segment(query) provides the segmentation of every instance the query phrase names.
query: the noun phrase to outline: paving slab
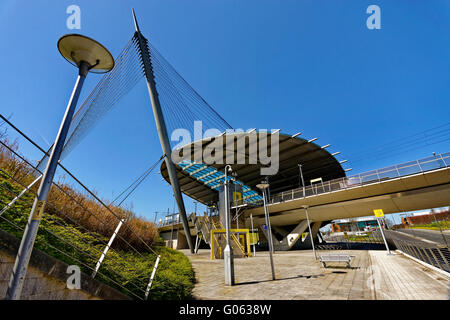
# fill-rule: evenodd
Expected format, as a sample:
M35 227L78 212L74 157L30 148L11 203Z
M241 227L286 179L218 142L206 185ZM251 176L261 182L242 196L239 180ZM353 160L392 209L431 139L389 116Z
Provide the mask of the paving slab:
M344 264L331 264L325 268L315 259L312 250L301 250L277 252L273 255L275 268L276 280L271 281L271 271L268 252L257 252L256 257L234 259L236 285L230 287L224 285L224 261L219 259L215 260L210 260L210 250L201 248L196 255L192 255L188 250L182 250L189 258L196 274L196 282L193 292L194 299L243 300L385 300L447 300L450 296L450 278L424 266L398 253L387 255L386 251L372 250L344 250L353 257L350 268L346 268Z

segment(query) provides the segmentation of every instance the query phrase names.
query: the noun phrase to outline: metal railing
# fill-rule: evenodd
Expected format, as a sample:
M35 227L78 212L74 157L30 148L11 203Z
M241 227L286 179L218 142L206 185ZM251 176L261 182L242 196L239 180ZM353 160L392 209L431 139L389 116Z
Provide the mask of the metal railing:
M441 154L437 154L433 156L421 159L383 168L362 173L348 177L344 177L286 191L273 195L270 200L271 204L277 203L290 200L304 198L321 194L358 187L365 185L382 182L393 179L444 168L450 167L450 152Z
M151 270L137 270L132 255L151 266L157 254L147 241L137 234L132 224L133 217L127 212L111 205L107 205L67 171L66 180L52 183L53 187L46 208L38 234L35 247L56 258L66 263L78 265L82 271L115 288L132 298L140 300L146 299L148 294L147 290ZM4 160L0 164L0 208L7 208L0 213L0 229L17 237L22 237L36 192L36 186L27 189L29 182L35 179L36 175L43 174L35 166L20 153L17 146L11 143L5 138L0 138L0 152ZM22 136L41 152L46 152L21 132L12 127ZM20 190L26 190L20 198L11 205L11 200L19 196ZM114 236L115 240L113 246L111 239L112 230L116 230ZM127 278L125 272L137 274ZM118 225L123 226L119 232ZM135 240L130 244L131 238Z
M377 243L384 244L383 239L379 228L374 229L376 230L368 231L348 232L332 233L329 235L324 235L323 238L326 242L335 242L348 243L346 242L353 243Z
M396 247L403 252L413 257L426 263L442 270L450 273L450 252L448 247L436 245L429 245L425 246L416 242L394 239L393 241Z
M170 214L166 216L165 217L163 221L156 223L156 226L159 227L167 226L171 225L180 224L181 222L179 214Z

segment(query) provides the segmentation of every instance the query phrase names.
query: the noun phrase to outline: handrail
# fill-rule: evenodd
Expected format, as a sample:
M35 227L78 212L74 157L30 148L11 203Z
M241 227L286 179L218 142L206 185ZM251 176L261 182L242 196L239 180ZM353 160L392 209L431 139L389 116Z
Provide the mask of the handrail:
M233 239L244 256L245 256L245 248L240 244L239 240L236 236L235 234L231 233L230 234ZM220 226L224 229L224 228L221 222L219 221Z
M298 188L278 193L271 196L269 203L277 203L289 200L303 198L345 189L352 188L372 183L385 181L393 179L444 168L450 167L450 152L438 154L425 158L379 169L373 170L348 177L344 177L326 181L319 185L312 185Z

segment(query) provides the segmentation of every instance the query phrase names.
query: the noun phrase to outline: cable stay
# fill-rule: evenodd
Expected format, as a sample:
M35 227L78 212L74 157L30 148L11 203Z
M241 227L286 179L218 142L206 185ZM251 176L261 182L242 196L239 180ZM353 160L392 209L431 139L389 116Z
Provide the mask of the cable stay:
M117 196L117 197L110 203L113 204L123 195L129 190L130 190L125 196L116 206L120 206L137 188L148 176L157 166L165 157L165 155L163 155L153 164L147 169L134 181Z

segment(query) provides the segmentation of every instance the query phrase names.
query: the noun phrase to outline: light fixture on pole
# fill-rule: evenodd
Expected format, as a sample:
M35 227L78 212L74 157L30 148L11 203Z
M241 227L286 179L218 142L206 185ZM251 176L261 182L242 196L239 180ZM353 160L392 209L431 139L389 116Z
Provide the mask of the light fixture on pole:
M225 280L225 284L230 286L234 285L234 268L233 253L232 248L230 244L231 240L230 235L230 214L229 191L228 172L232 173L232 169L230 165L226 165L225 168L224 193L225 211L224 209L225 218L226 240L226 245L224 251L224 258Z
M255 186L261 190L262 190L263 196L263 200L265 216L267 232L267 235L269 247L269 252L271 268L272 275L272 279L275 280L275 273L273 261L273 242L270 221L269 214L267 206L266 194L266 190L269 186L269 184L266 179L266 181L263 181Z
M104 73L110 71L114 66L114 59L108 50L102 45L96 41L88 37L77 34L69 34L60 38L58 42L58 50L64 58L77 67L79 71L77 79L57 135L35 199L32 207L15 262L12 275L8 286L7 299L12 300L20 299L24 281L39 225L43 215L49 193L68 131L85 78L90 71L97 73Z

